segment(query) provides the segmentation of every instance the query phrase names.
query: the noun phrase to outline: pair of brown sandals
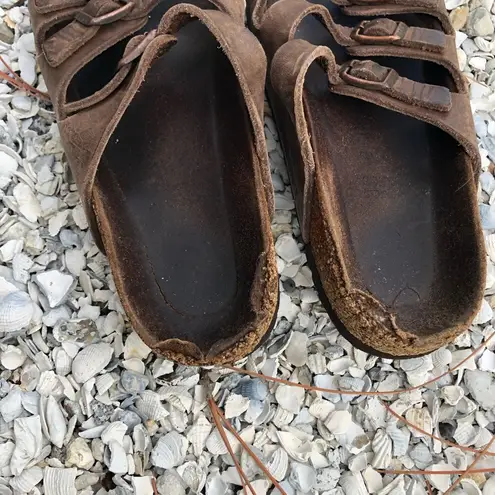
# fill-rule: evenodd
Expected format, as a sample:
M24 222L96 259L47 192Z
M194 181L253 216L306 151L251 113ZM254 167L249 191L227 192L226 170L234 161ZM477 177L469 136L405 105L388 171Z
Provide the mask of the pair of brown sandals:
M58 117L62 139L95 238L108 257L121 300L134 328L155 352L187 364L216 364L235 361L255 349L275 323L278 304L278 277L270 221L274 205L263 123L265 82L286 157L302 233L321 286L320 293L345 327L344 333L355 345L379 355L409 357L425 354L449 342L468 327L480 306L485 282L484 242L477 209L477 182L480 165L466 84L457 63L454 33L442 0L335 0L310 3L305 0L257 0L248 5L248 28L244 26L245 6L241 0L194 0L189 3L149 0L29 0L41 68Z

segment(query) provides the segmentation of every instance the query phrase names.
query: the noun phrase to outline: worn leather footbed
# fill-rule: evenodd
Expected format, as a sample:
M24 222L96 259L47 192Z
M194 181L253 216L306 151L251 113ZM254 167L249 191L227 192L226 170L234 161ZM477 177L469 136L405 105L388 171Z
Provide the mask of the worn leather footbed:
M198 22L192 22L179 31L177 44L151 67L142 86L114 132L102 158L96 178L93 201L105 249L111 260L113 274L126 311L142 336L152 335L153 342L168 341L158 352L186 364L217 363L233 360L253 349L275 322L277 295L265 303L272 308L269 321L259 321L249 302L257 280L263 277L268 254L264 253L263 220L256 192L257 157L253 149L251 128L238 82L229 62L208 30ZM250 334L239 335L239 329L251 330ZM202 351L203 358L192 346Z
M471 323L482 299L484 283L483 243L476 202L476 186L467 156L459 150L458 144L439 129L420 121L366 102L330 93L325 73L315 63L307 76L304 94L304 108L316 164L315 193L311 215L310 249L325 293L339 317L354 344L369 352L390 357L412 357L427 353L450 341ZM326 234L339 228L345 266L353 284L395 315L396 326L413 337L395 339L385 333L365 302L351 296L344 298L333 264L337 261L333 239ZM301 173L301 154L291 117L272 89L268 92L291 175ZM451 86L447 74L425 62L408 60L375 58L377 62L394 68L404 76L420 81ZM346 55L315 17L304 19L296 35L317 45L326 45L332 48L339 63L344 62ZM422 17L415 20L421 26Z

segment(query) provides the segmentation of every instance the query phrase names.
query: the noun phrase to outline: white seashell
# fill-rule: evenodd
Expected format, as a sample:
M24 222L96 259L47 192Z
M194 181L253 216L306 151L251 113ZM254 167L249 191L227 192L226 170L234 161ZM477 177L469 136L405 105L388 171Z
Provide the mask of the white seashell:
M320 375L324 374L327 370L327 364L326 359L324 355L319 353L314 354L309 354L308 359L307 365L313 374Z
M187 413L180 410L169 404L169 413L168 420L172 426L174 430L180 433L184 432L187 426L188 422L188 417Z
M222 479L219 475L214 475L216 476L209 477L206 482L206 488L205 495L228 495L229 491L229 485L224 481Z
M23 365L27 357L24 351L20 347L16 346L8 345L5 350L1 352L0 357L0 362L5 369L11 370L15 370Z
M313 402L309 408L309 412L311 415L324 422L326 421L330 413L332 413L335 409L335 405L327 400L317 397Z
M206 441L211 433L212 427L210 423L203 414L200 414L189 431L186 436L187 440L192 444L193 448L194 456L199 457L203 450L206 444Z
M279 405L276 410L274 415L272 419L273 424L278 428L281 429L291 423L294 418L294 414L288 411Z
M151 350L142 340L136 332L131 332L127 338L124 347L124 359L136 358L141 359L146 359L151 351Z
M163 475L158 477L157 482L157 488L160 495L164 494L169 495L185 495L186 485L182 478L179 476L175 470L167 470Z
M93 456L92 452L86 441L82 438L76 438L69 444L67 450L66 465L71 466L75 466L81 469L88 470L93 466L95 460Z
M452 355L451 351L446 348L440 348L431 355L434 368L442 368L449 365L452 361Z
M451 475L439 474L428 474L426 476L430 482L432 486L441 492L446 492L451 485ZM443 462L441 463L431 465L428 469L430 471L445 471L456 470L451 465Z
M242 414L248 409L249 405L249 399L240 395L234 394L230 394L227 399L224 405L224 412L227 419L239 417Z
M426 469L432 462L432 455L428 447L422 443L418 443L411 451L409 455L415 464L418 469Z
M80 351L74 359L72 363L72 374L77 383L81 384L93 377L107 366L111 359L113 354L113 348L109 344L103 343L98 343L96 344L91 344Z
M10 484L16 493L30 493L34 488L43 478L43 471L39 466L35 466L25 470L20 474L11 479Z
M38 200L28 185L23 183L18 183L13 189L12 193L17 203L17 207L20 213L30 222L35 223L41 214L41 207Z
M109 373L105 373L95 377L95 385L99 395L102 395L109 390L112 386L117 380Z
M463 490L463 494L468 495L482 495L482 493L475 481L471 479L465 479L461 481L461 485Z
M491 307L488 302L484 299L483 299L481 308L480 310L476 316L473 321L473 325L481 325L486 323L490 321L493 317L493 311Z
M286 356L288 361L294 366L299 367L303 366L307 363L308 357L308 337L305 333L294 331L291 336L289 343L285 351Z
M287 411L292 412L290 413L298 414L302 407L304 401L305 395L304 389L296 387L292 387L288 385L279 385L275 393L275 397L279 405Z
M467 455L458 448L454 447L450 447L445 450L445 456L447 461L450 465L454 466L454 469L462 471L466 470L467 466Z
M133 430L133 434L134 450L139 452L143 452L148 449L151 444L151 440L150 436L148 432L143 424L137 424Z
M159 394L150 390L145 390L136 401L136 407L138 411L149 419L156 421L158 421L164 418L169 414L161 402Z
M205 445L207 449L211 454L216 455L222 455L227 454L228 450L217 428L215 428L210 434L206 441ZM234 437L229 436L230 432L226 432L227 436L229 440Z
M57 375L65 376L71 372L72 366L72 360L65 350L61 347L55 347L52 352L52 356L55 366Z
M315 469L311 466L299 463L292 463L291 468L289 479L290 482L293 487L300 492L305 493L310 492L316 483L316 473Z
M60 406L52 395L47 398L40 396L40 416L42 428L44 433L51 441L55 445L59 448L62 448L67 431L67 422Z
M21 402L23 408L30 413L35 415L39 414L40 410L40 395L36 392L23 392Z
M33 391L37 387L41 373L38 367L35 363L29 362L23 366L21 373L20 379L21 387L25 390L29 391Z
M391 462L392 458L392 440L383 429L378 429L375 435L372 442L372 448L374 455L371 466L376 469L384 469L388 468Z
M308 462L310 456L312 451L312 447L310 442L306 440L302 440L297 437L292 433L283 431L277 431L276 434L280 444L291 458L299 462L305 463Z
M135 371L133 372L144 374L146 369L144 363L141 359L137 358L130 358L130 359L122 361L122 364L124 368L130 371Z
M341 477L339 481L340 486L343 488L345 495L369 495L365 485L362 475L359 473L355 473L345 472Z
M345 434L348 430L352 423L352 416L348 411L342 410L332 412L326 421L325 425L329 431L335 435Z
M469 446L473 445L476 441L478 436L478 432L475 427L471 424L466 422L458 422L458 425L454 434L454 438L459 445L465 446Z
M59 378L53 371L49 370L50 371L43 371L40 376L36 389L36 390L40 395L48 397L48 396L52 395L56 398L61 398L64 394L64 387Z
M170 469L183 463L186 455L189 442L188 440L176 432L170 432L160 438L151 453L151 461L153 465L165 469Z
M368 466L362 474L362 476L369 494L374 494L378 492L383 489L383 480L381 475L370 466Z
M46 467L44 471L43 484L45 495L76 495L75 480L77 473L77 468L58 468Z
M111 440L108 445L105 455L104 459L109 471L116 474L126 474L128 471L128 462L126 453L123 447L120 443L115 440Z
M272 455L269 462L266 465L267 469L273 476L277 481L281 481L285 479L287 472L289 464L289 460L287 452L281 448L278 448Z
M105 445L109 445L110 441L115 441L123 446L123 440L128 428L126 424L120 421L116 421L109 424L101 434L100 438Z
M10 467L12 474L16 476L20 474L31 461L40 455L42 447L41 418L37 415L26 418L19 418L14 420L15 448L10 461Z
M495 372L495 353L487 349L483 352L483 353L481 357L478 362L478 366L480 370L484 371Z
M163 399L177 408L184 412L190 412L193 402L193 398L185 386L170 386L166 385L161 387L158 392L161 399Z
M135 494L144 495L152 495L155 493L153 488L152 481L152 476L144 476L142 477L131 477L131 481L133 489Z
M409 444L411 434L409 430L405 428L401 429L397 428L396 424L392 424L387 427L387 433L392 440L393 444L393 455L396 457L400 457L406 454Z
M200 493L206 483L206 470L193 461L189 461L177 468L177 472L181 477L189 488L190 488L192 493Z
M14 386L4 398L0 400L0 413L3 417L4 421L8 423L19 417L23 413L22 400L23 393L18 386Z
M495 234L490 234L485 237L486 252L492 261L495 262Z
M34 305L27 293L20 291L16 291L5 295L0 298L0 332L15 332L27 327L31 323L34 313Z
M63 303L67 298L74 287L76 282L73 276L61 272L57 270L50 270L35 275L34 280L43 294L47 297L50 307L53 308Z
M15 448L15 444L11 441L7 441L7 442L0 444L0 469L5 467L9 465L13 452Z
M454 385L450 385L444 387L440 389L440 396L444 399L447 404L454 406L458 404L460 400L464 397L464 390L459 386Z
M492 476L492 477L488 479L483 487L483 495L493 495L495 492L495 476Z
M420 409L414 408L410 408L406 413L406 419L414 425L430 434L432 433L433 429L432 419L428 409L424 408ZM426 436L417 430L411 428L412 435L418 438Z
M251 400L264 401L268 394L268 388L266 384L261 380L257 378L253 379L245 379L240 383L236 389L236 393L237 393Z

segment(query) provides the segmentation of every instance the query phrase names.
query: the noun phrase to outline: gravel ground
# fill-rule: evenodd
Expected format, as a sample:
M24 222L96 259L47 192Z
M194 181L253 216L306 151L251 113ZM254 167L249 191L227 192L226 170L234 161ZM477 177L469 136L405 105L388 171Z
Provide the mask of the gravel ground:
M240 363L245 369L303 384L348 391L344 394L315 392L274 383L225 370L202 370L175 364L154 356L129 326L117 295L107 261L94 245L60 142L51 106L0 82L0 336L0 488L0 494L93 495L184 495L189 492L216 495L243 493L237 469L215 425L207 399L209 393L287 494L358 495L418 495L447 492L458 477L454 475L390 475L379 470L464 470L472 464L478 449L495 453L490 444L495 426L495 339L465 362L472 352L491 337L495 297L495 182L495 83L494 0L445 0L458 35L459 59L470 84L472 104L483 163L479 197L489 263L485 303L472 328L447 348L423 358L406 361L379 359L361 352L341 338L320 304L306 260L276 129L267 109L265 129L276 196L275 235L281 294L279 318L270 342ZM0 55L28 84L46 90L35 66L34 45L27 8L9 0L0 0ZM278 492L230 433L228 439L257 495ZM486 472L469 473L450 493L495 495L495 477ZM387 391L419 385L456 367L456 371L425 387L405 393L381 397L360 395L362 391ZM495 457L484 456L475 468L495 471ZM388 411L384 403L409 422L409 426ZM431 434L447 439L448 444L431 438Z

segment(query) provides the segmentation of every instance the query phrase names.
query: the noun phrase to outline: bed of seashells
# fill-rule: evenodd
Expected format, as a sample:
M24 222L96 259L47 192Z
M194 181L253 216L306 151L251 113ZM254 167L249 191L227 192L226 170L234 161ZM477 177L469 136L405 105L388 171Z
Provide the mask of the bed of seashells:
M447 348L423 358L406 361L378 359L352 347L337 331L320 304L306 261L276 130L268 106L265 128L276 198L276 212L273 226L281 288L280 314L270 341L238 365L247 370L301 384L345 391L341 393L311 391L224 369L200 370L157 358L130 329L115 290L108 264L93 242L60 142L51 105L0 81L0 495L138 495L241 494L243 485L229 447L256 494L279 493L235 436L227 432L228 446L216 425L207 399L213 397L225 416L287 494L358 495L422 495L448 492L458 477L450 474L391 474L382 470L435 471L467 470L483 449L495 454L491 446L495 424L495 340L491 342L495 284L495 176L495 56L493 0L445 0L458 35L460 64L471 82L471 95L483 161L480 202L489 258L486 299L472 329ZM24 81L42 91L46 89L36 69L33 38L27 8L20 2L0 0L0 56ZM495 456L486 454L450 493L495 495ZM440 375L445 376L427 386L383 397L363 394L418 386ZM484 342L486 346L470 358L470 354Z

